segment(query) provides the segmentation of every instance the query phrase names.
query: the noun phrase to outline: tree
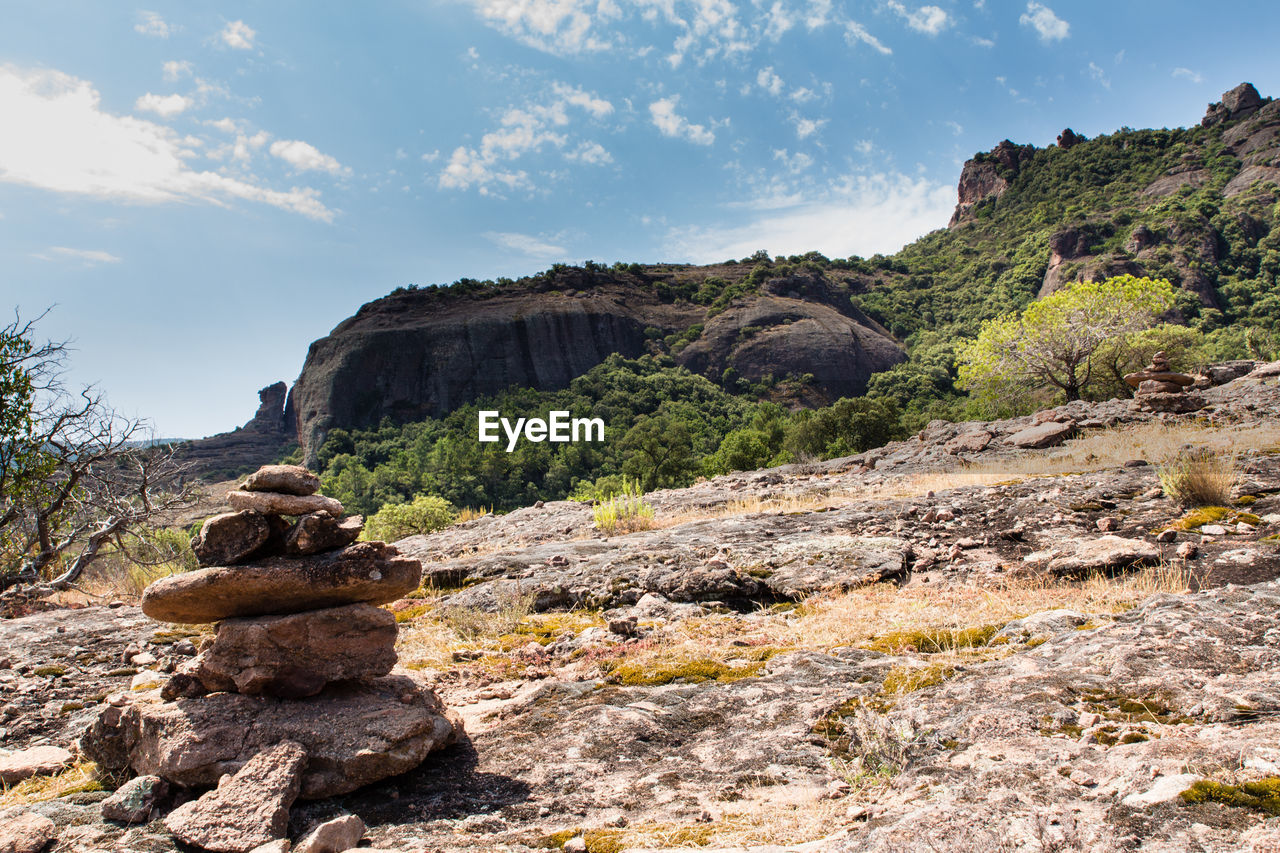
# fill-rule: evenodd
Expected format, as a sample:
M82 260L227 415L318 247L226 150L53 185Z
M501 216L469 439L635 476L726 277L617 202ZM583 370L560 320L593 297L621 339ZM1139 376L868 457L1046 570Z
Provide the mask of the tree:
M1160 316L1174 305L1173 286L1167 281L1123 275L1100 282L1079 282L1037 301L1020 314L1010 314L985 322L977 338L958 352L959 385L974 392L992 410L1015 409L1034 392L1057 388L1069 402L1080 399L1083 393L1108 373L1099 355L1134 334L1154 326Z
M50 588L63 589L76 582L87 567L112 548L136 563L152 562L150 525L170 511L190 503L187 489L180 485L181 471L170 449L146 447L144 422L124 418L108 407L102 394L90 386L71 393L62 382L67 351L65 342L33 343L33 320L25 323L19 317L0 330L0 589L21 582L46 582Z
M457 512L449 502L437 496L421 494L410 503L387 504L368 520L366 531L367 538L388 541L395 541L414 535L430 533L448 526L456 520Z
M624 455L622 469L624 474L639 481L645 493L663 486L680 485L690 480L694 464L692 440L689 429L683 422L664 414L641 417L622 439L620 449Z

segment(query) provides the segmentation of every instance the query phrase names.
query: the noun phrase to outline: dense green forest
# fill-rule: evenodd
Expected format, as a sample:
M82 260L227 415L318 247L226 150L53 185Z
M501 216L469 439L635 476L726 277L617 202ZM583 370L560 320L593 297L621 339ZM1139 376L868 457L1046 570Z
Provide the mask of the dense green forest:
M700 476L857 452L916 431L931 418L960 419L991 415L957 383L957 356L988 320L1023 309L1037 297L1049 266L1051 241L1067 230L1083 250L1060 270L1063 280L1132 271L1177 285L1173 322L1187 329L1178 340L1183 366L1234 357L1275 358L1280 319L1280 209L1273 187L1256 185L1228 197L1222 191L1243 165L1225 149L1222 126L1166 130L1123 130L1066 147L1028 148L1018 170L996 167L1010 184L1004 193L980 202L961 225L929 234L890 257L831 259L818 253L776 258L763 251L694 276L698 268L631 264L561 266L519 281L462 280L450 286L398 289L439 291L442 298L466 294L475 299L507 287L558 287L561 281L619 280L655 290L662 299L705 305L711 315L773 281L801 276L818 279L904 343L908 361L873 376L866 397L796 411L798 398L781 386L805 382L803 376L750 385L728 372L714 381L676 367L670 357L701 334L700 323L681 333L653 336L649 356L631 360L615 356L558 392L512 389L437 419L357 431L331 430L319 453L326 491L361 513L423 494L439 495L456 505L506 510L542 499L608 494L630 477L647 489L688 484ZM520 444L516 451L476 442L477 411L484 408L532 417L560 408L580 417L602 417L609 429L599 444ZM1191 169L1205 177L1161 193L1147 191L1154 180ZM1113 384L1090 389L1087 398L1125 392Z

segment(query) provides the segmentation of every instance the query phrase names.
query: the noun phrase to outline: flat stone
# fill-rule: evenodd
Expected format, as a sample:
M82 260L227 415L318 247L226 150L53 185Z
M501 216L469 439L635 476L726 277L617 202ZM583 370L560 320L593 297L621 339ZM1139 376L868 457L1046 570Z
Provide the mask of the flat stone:
M1077 427L1073 422L1064 422L1050 421L1038 425L1029 427L1013 434L1006 440L1011 444L1019 447L1031 449L1045 448L1059 445L1076 433Z
M1140 409L1153 412L1178 413L1188 413L1198 411L1208 404L1204 397L1197 393L1177 392L1158 392L1154 393L1138 394L1135 399Z
M383 676L390 672L397 659L395 649L397 626L393 613L364 603L287 615L228 619L219 623L213 644L200 655L196 675L209 692L230 691L251 695L264 694L287 698L299 698L319 693L329 682Z
M325 513L337 517L343 515L343 507L340 502L332 498L316 494L302 496L272 492L256 492L240 490L226 492L226 501L233 510L254 510L267 514L298 516L319 512Z
M221 779L217 788L194 801L183 804L164 818L164 825L179 841L216 853L248 853L261 845L284 837L288 826L289 809L300 793L302 770L308 758L305 748L296 742L285 741L254 754L234 775Z
M0 754L0 784L13 785L33 776L42 775L50 775L58 772L71 763L73 759L72 753L63 748L51 746L38 746L6 754Z
M214 785L224 774L234 772L263 748L288 740L304 745L308 756L302 778L301 798L318 799L348 793L370 783L414 769L433 751L451 744L457 736L454 720L421 674L400 671L368 682L330 685L317 696L291 701L229 693L218 693L166 703L139 700L121 708L105 706L80 741L81 752L108 770L132 769L134 773L159 775L172 783L193 787Z
M1175 394L1183 392L1183 387L1177 383L1148 379L1143 381L1137 386L1137 390L1135 396L1144 396L1153 394L1170 393Z
M421 581L421 564L415 559L401 556L394 547L381 542L361 542L330 553L303 558L276 557L241 566L206 568L163 578L146 587L142 602L143 612L155 620L189 624L207 623L233 617L291 613L356 603L380 604L393 601L416 589Z
M354 815L347 815L328 821L318 826L296 843L293 848L293 853L342 853L356 847L364 835L366 827L361 819Z
M38 853L46 847L50 841L57 837L57 828L53 821L46 817L32 812L27 812L5 820L0 820L0 853Z
M302 496L315 494L320 488L320 478L303 466L291 465L268 465L260 468L254 473L250 475L240 488L247 491L262 492L271 492Z
M1160 548L1152 542L1109 535L1087 540L1069 540L1057 545L1050 550L1030 555L1026 558L1029 563L1040 564L1050 572L1058 576L1083 577L1095 573L1110 573L1140 566L1157 564L1161 558Z
M266 516L256 511L249 510L216 515L206 520L191 544L200 566L231 565L240 562L262 548L270 537L271 529Z
M992 433L985 431L973 431L962 433L944 444L944 449L947 453L956 454L964 452L969 453L975 453L983 451L993 439Z
M159 777L152 775L134 777L119 788L101 804L101 814L104 819L130 824L147 823L158 809L158 805L168 794L168 783Z
M1125 375L1124 380L1133 387L1138 388L1144 383L1150 381L1173 384L1180 387L1193 385L1195 381L1194 377L1186 374L1163 370L1148 370Z
M284 552L290 555L310 555L340 548L354 543L364 528L363 517L355 516L340 519L324 513L313 513L300 517L290 529L285 541Z

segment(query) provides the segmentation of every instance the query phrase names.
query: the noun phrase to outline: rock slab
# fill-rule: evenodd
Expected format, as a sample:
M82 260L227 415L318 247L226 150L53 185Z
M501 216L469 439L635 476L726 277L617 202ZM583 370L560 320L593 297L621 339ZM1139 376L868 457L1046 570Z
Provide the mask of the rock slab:
M291 495L304 496L315 494L320 489L320 478L303 466L293 465L269 465L261 467L247 478L241 489L256 492L272 492Z
M168 703L138 701L121 708L106 706L79 742L83 753L107 769L155 775L177 784L194 787L215 785L224 774L235 772L262 749L287 740L301 744L309 755L302 776L301 798L318 799L348 793L370 783L413 769L431 752L451 744L457 736L454 720L422 676L412 673L396 673L366 683L331 685L317 696L286 702L271 698L219 693Z
M255 510L218 514L205 521L196 537L191 541L192 548L201 566L232 565L245 559L266 545L271 533L271 527L266 516Z
M249 695L265 694L285 698L301 698L319 693L330 682L388 675L396 661L395 643L397 630L394 614L366 603L280 616L227 619L219 624L214 642L200 656L196 676L210 692L231 691Z
M421 565L417 560L401 556L394 547L380 542L363 542L330 553L304 558L277 557L238 567L212 567L163 578L146 587L141 605L145 615L160 621L193 624L212 622L233 617L293 613L355 603L377 604L390 602L416 589L421 579Z
M0 782L7 786L15 784L33 776L55 774L73 761L73 756L67 749L51 746L38 746L16 752L0 755Z
M1014 434L1007 439L1009 443L1021 448L1036 449L1051 447L1059 445L1076 433L1077 429L1075 423L1050 421L1039 425L1026 428Z
M337 517L343 515L343 506L338 500L321 495L315 494L303 496L272 492L259 492L236 490L226 493L226 502L234 510L252 510L267 514L298 516L319 512Z
M104 819L116 821L127 824L144 823L150 820L153 813L159 810L159 803L168 795L168 783L159 777L152 775L144 775L130 780L119 788L101 804L101 813Z
M0 853L38 853L57 836L57 830L53 821L43 815L27 812L0 823Z
M285 541L285 553L291 555L311 555L348 546L356 541L363 529L364 525L362 516L353 516L341 519L322 513L313 513L299 518L289 531Z
M179 841L216 853L248 853L261 845L284 837L288 826L289 809L299 795L302 769L307 760L307 751L298 743L286 741L257 753L237 773L221 780L216 789L177 808L164 819L164 825Z
M361 819L353 814L328 821L315 828L294 845L292 853L342 853L356 847L364 835L366 827Z

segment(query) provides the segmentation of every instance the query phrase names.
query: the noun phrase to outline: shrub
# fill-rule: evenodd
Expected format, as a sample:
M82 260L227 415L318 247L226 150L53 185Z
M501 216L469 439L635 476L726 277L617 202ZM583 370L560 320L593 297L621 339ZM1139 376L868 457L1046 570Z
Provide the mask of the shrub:
M409 536L428 533L447 527L455 521L457 514L453 506L442 498L431 495L423 495L414 499L411 503L386 505L366 522L364 538L372 540L395 541Z
M1235 454L1208 448L1195 448L1181 451L1172 461L1158 468L1159 480L1166 496L1185 506L1221 506L1230 503L1232 491L1240 476Z
M644 501L638 483L631 481L625 481L622 493L600 502L594 507L593 514L596 528L606 533L626 533L652 528L654 512L652 507Z

